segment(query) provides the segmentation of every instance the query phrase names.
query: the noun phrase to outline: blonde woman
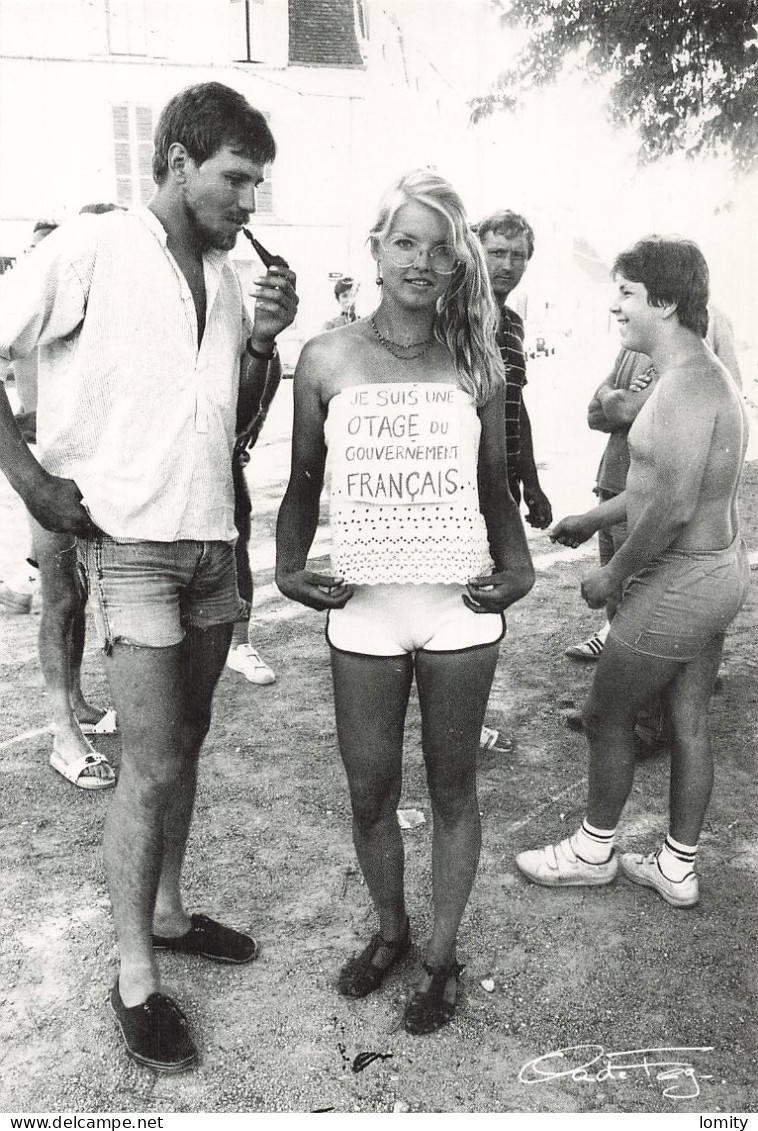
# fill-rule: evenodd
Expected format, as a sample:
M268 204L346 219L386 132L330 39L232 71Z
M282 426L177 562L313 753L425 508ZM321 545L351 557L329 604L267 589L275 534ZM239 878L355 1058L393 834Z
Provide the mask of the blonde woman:
M377 934L341 970L337 986L343 995L358 999L378 989L385 975L410 950L411 934L405 901L403 844L395 815L401 792L403 731L411 684L415 673L422 717L422 740L433 818L433 925L417 990L406 1008L404 1026L410 1033L430 1033L453 1018L460 971L456 953L457 934L477 870L481 838L476 786L476 757L483 718L504 631L503 611L530 591L534 574L519 513L507 490L503 368L495 337L498 316L481 251L455 190L439 175L425 170L405 174L386 194L369 239L383 297L373 315L308 342L295 373L295 411L291 476L278 519L276 580L283 594L314 609L327 610L338 739L352 800L354 846L380 922ZM333 575L314 574L305 567L319 516L319 500L325 477L329 480Z

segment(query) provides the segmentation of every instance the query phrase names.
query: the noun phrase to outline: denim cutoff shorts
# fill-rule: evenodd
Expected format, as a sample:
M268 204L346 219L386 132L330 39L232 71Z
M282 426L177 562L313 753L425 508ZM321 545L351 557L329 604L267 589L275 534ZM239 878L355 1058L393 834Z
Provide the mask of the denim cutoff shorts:
M658 658L690 662L717 636L723 635L745 600L750 586L750 566L744 542L738 536L728 548L713 551L667 550L627 582L619 608L612 620L610 634L615 641L640 654Z
M167 647L181 643L189 627L203 629L234 622L240 610L240 600L237 588L233 545L227 542L184 540L173 542L118 542L105 534L93 539L76 541L79 563L89 593L95 626L101 646L108 653L117 642L152 648Z

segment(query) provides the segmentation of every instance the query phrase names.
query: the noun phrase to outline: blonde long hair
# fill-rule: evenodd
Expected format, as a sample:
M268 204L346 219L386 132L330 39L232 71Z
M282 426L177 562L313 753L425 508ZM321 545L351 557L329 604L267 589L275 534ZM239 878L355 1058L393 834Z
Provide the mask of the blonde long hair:
M460 197L446 179L429 169L408 171L389 187L380 203L377 219L370 233L371 244L388 236L397 211L406 203L415 201L428 207L444 217L451 230L452 242L460 261L445 293L439 301L434 324L434 336L449 350L462 386L480 406L486 403L505 382L504 367L496 337L499 320L499 311L493 295L480 242L471 229Z

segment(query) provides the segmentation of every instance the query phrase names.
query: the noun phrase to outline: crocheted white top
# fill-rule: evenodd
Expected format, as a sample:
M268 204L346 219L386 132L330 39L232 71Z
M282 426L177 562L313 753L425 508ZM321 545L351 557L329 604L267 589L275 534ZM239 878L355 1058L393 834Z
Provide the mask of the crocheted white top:
M464 583L469 579L493 571L485 521L480 511L477 478L478 452L481 428L473 398L452 384L420 383L384 383L354 385L335 395L329 403L325 429L327 448L326 479L329 490L333 569L348 582L357 584Z

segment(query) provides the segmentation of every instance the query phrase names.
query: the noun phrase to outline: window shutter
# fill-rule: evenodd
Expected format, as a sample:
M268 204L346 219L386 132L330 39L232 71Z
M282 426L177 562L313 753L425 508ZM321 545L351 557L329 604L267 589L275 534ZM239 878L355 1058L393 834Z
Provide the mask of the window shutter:
M262 215L272 215L274 211L274 198L273 194L272 173L271 166L267 170L266 180L255 190L256 212ZM266 111L262 111L264 117L270 129L272 128L271 114Z
M273 213L273 195L271 181L267 178L262 184L257 187L255 191L256 213L263 215Z
M114 146L114 163L116 179L116 202L127 207L148 202L155 188L152 177L153 129L153 114L151 106L128 104L112 105L112 115Z

